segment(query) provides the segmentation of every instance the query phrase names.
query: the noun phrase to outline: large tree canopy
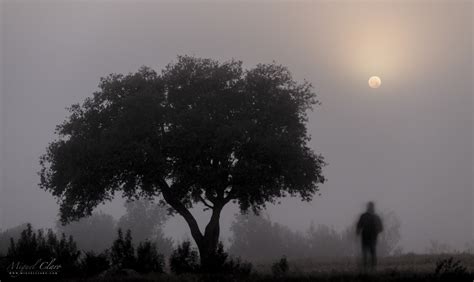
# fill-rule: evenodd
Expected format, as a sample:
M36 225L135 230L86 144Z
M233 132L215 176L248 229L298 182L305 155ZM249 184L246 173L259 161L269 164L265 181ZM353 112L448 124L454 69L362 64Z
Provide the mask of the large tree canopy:
M121 191L129 198L144 196L151 197L161 196L170 207L185 218L203 256L203 250L216 247L219 233L219 218L222 208L230 201L237 203L243 212L249 209L257 210L285 195L299 196L304 200L310 200L324 179L321 169L325 162L307 146L309 136L306 129L307 111L318 102L310 84L295 82L287 68L274 64L259 64L254 69L244 70L240 61L217 62L213 60L183 56L168 66L159 74L147 67L142 67L137 73L125 75L113 74L101 79L99 90L81 104L70 106L70 115L57 129L58 139L50 144L41 160L41 187L54 195L59 200L61 220L67 222L90 214L96 205L113 198L114 192ZM213 211L211 219L203 234L189 210L198 201Z

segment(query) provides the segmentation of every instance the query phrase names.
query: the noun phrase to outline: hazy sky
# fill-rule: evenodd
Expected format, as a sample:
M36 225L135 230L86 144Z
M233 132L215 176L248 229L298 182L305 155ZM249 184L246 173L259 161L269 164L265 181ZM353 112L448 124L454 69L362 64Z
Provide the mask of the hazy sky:
M224 60L233 58L243 60L245 67L275 61L289 67L296 79L312 81L322 103L310 116L311 148L324 155L329 164L324 170L329 182L321 186L321 194L310 203L303 203L296 199L283 200L281 205L268 207L271 218L296 230L305 230L312 222L332 225L340 230L353 222L368 200L376 200L378 210L394 211L402 221L402 241L406 250L424 251L432 238L461 249L468 240L474 240L473 146L473 5L471 1L379 1L247 2L225 2L62 1L0 1L1 150L0 228L7 228L29 220L37 226L52 226L58 210L55 200L46 192L38 188L38 158L54 138L53 130L67 115L66 107L91 95L97 88L99 78L108 74L134 72L143 64L159 70L180 55L186 54ZM183 220L177 219L168 224L167 231L179 240L188 229ZM228 206L221 220L225 235L236 209ZM366 82L371 75L381 76L382 87L370 90ZM104 209L119 216L122 204L118 203Z

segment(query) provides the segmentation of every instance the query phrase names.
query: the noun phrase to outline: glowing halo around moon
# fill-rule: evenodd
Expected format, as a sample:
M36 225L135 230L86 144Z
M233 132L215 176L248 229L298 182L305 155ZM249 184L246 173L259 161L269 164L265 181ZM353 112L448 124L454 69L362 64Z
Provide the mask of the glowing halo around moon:
M381 80L380 77L376 76L373 76L369 78L368 83L371 88L376 89L374 88L379 88L381 84Z

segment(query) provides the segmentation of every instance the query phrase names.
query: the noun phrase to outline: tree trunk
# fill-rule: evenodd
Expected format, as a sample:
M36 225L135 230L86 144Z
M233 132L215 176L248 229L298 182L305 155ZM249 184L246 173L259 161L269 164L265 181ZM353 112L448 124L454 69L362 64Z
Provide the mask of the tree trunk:
M215 256L219 241L220 229L219 221L221 212L224 206L229 201L224 200L215 202L212 208L212 213L211 218L205 229L204 235L202 234L194 217L185 206L174 197L167 183L163 180L161 183L162 193L164 198L185 220L190 228L191 234L197 245L199 250L201 266L202 270L206 272L211 272L216 270L217 265L215 265Z
M205 229L204 235L200 243L196 241L199 249L201 265L202 271L209 273L218 270L217 268L219 267L216 263L216 253L219 241L220 230L220 226L219 222L220 216L223 206L219 205L215 205L209 222Z

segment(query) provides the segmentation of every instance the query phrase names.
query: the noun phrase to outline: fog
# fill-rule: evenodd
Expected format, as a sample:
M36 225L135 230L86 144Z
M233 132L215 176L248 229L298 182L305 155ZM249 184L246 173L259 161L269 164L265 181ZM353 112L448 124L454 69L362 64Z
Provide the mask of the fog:
M5 229L28 221L39 227L54 227L59 207L52 196L38 187L39 158L49 143L55 139L54 128L67 117L67 106L82 101L96 90L100 78L109 74L134 72L144 64L159 71L167 64L184 54L221 60L238 59L247 67L275 61L288 67L298 81L305 79L313 84L321 102L310 115L308 126L314 151L323 155L328 163L323 172L328 180L310 203L302 202L298 199L283 199L279 205L268 205L267 211L271 219L295 230L305 231L312 222L330 225L340 231L354 222L369 200L376 201L378 211L393 211L401 221L402 245L406 251L423 252L431 239L446 243L461 250L467 242L474 240L473 146L473 47L472 43L473 5L471 1L367 1L359 3L355 1L273 2L225 2L63 1L1 1L0 69L1 113L0 228ZM190 236L185 221L177 216L166 225L165 232L177 240ZM229 226L238 210L233 206L227 206L221 218L223 238L229 237ZM123 200L98 208L119 218L124 212ZM381 76L382 86L371 90L366 83L371 74ZM206 222L208 214L197 208L193 210L202 225Z

